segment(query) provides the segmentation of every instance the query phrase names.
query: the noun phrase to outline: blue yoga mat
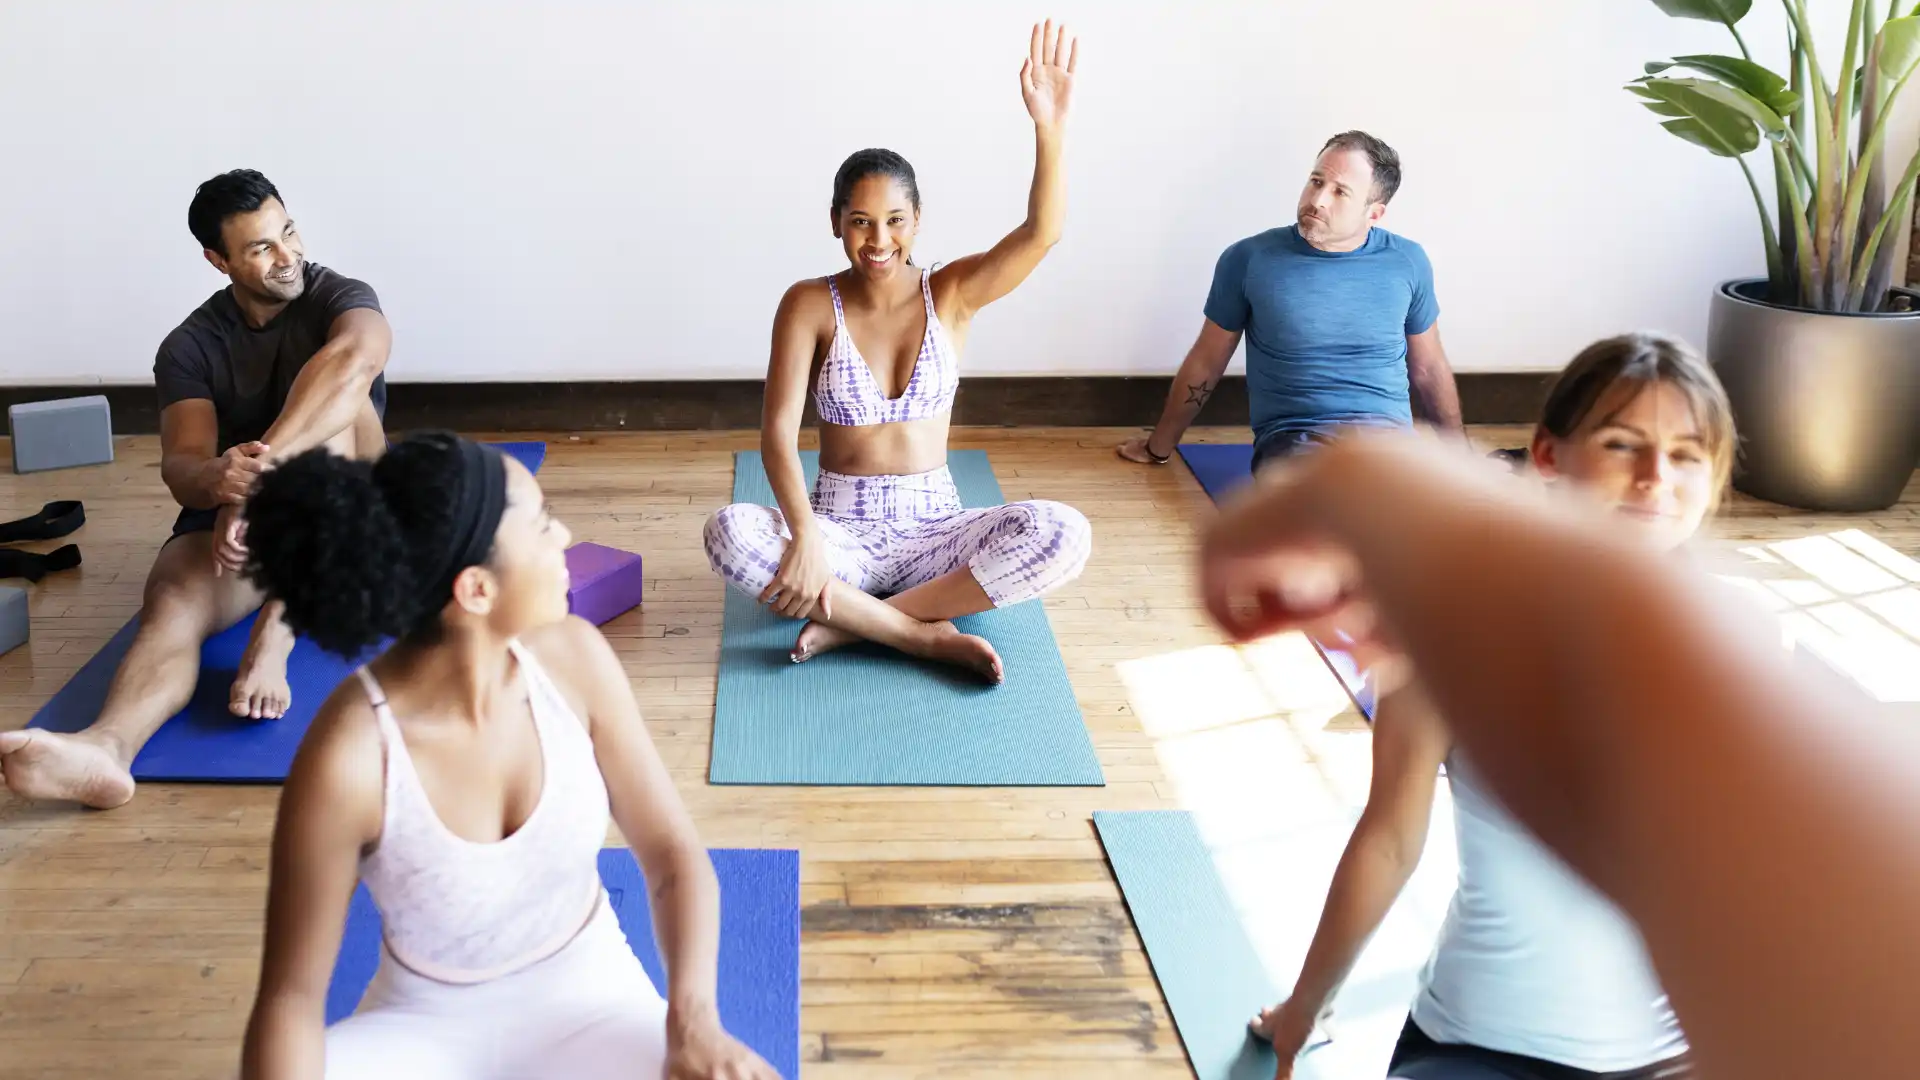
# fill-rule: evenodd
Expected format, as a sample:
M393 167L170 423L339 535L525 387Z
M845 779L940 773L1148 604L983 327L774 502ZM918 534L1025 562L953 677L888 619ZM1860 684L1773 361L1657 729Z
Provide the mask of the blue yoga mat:
M990 640L1005 662L1006 680L996 688L967 673L863 643L795 665L787 657L801 624L775 615L739 590L726 586L710 777L717 784L1009 786L1103 786L1105 781L1043 606L1036 600L955 620L957 627ZM948 461L963 502L971 508L1001 504L1003 496L983 451L954 451ZM742 452L737 455L733 501L769 505L775 502L758 452ZM801 455L810 484L817 469L817 455Z
M1251 481L1252 446L1248 444L1181 444L1178 449L1183 461L1216 505L1238 487ZM1376 704L1375 694L1349 654L1326 646L1316 640L1313 644L1359 709L1369 720L1373 720Z
M256 615L252 614L204 642L201 654L201 675L189 704L160 728L135 759L131 772L137 781L276 783L284 780L299 744L313 718L330 693L361 662L377 653L351 661L328 653L305 638L297 640L286 666L293 701L287 714L276 721L236 718L227 710L231 686L249 640ZM109 687L138 630L137 613L35 715L27 726L60 732L76 732L93 723L104 705ZM537 473L547 448L541 441L494 444Z
M1272 1080L1277 1062L1271 1047L1248 1036L1246 1021L1287 994L1266 973L1190 814L1183 811L1095 812L1095 827L1198 1080Z
M793 850L717 849L710 852L720 885L722 929L718 962L718 1007L726 1031L757 1052L785 1078L799 1076L799 965L800 925L798 852ZM352 1015L377 969L382 951L380 915L363 885L352 898L339 955L326 998L326 1022L330 1025ZM603 848L598 863L620 925L654 985L665 997L667 974L656 947L645 877L627 848Z

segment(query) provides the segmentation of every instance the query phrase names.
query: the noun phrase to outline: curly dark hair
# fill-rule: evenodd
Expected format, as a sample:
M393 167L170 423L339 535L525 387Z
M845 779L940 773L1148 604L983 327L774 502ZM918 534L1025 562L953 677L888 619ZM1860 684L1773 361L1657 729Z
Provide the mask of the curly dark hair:
M191 233L204 248L226 256L222 228L229 217L258 210L269 198L285 204L274 184L258 171L249 169L236 169L211 178L197 188L188 210L188 225Z
M462 460L459 436L427 431L396 443L375 463L343 458L320 448L304 452L264 475L247 505L247 575L268 595L284 602L287 625L332 653L353 658L386 639L430 641L440 632L439 616L449 596L424 595L447 549L454 543L455 509Z
M833 185L831 209L835 218L846 209L850 201L852 189L858 182L871 175L885 175L896 181L906 190L911 207L918 212L920 208L920 195L914 170L903 156L890 150L870 148L858 151L848 157L836 172Z

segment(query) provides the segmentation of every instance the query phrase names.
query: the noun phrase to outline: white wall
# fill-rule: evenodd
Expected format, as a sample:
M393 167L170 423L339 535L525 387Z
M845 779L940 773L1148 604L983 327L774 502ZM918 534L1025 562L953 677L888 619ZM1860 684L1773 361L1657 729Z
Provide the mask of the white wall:
M375 285L397 333L391 376L401 380L756 377L763 373L772 309L786 284L843 265L824 212L833 168L854 148L892 146L917 165L926 199L922 263L987 247L1022 216L1032 141L1015 80L1037 4L987 0L942 5L868 2L333 0L325 4L22 2L0 5L0 382L147 381L158 340L223 281L202 260L183 223L193 186L226 167L259 167L281 187L316 259ZM1732 48L1723 31L1628 0L1143 0L1055 4L1083 37L1066 240L1025 286L977 321L965 367L976 374L1169 373L1193 338L1215 256L1232 239L1290 221L1294 198L1320 141L1340 128L1367 127L1401 150L1408 177L1387 224L1424 242L1436 263L1446 339L1461 370L1556 367L1592 337L1641 326L1703 337L1708 291L1718 280L1763 269L1756 214L1736 167L1671 138L1620 88L1649 58ZM1747 35L1762 58L1778 64L1778 20L1756 18Z

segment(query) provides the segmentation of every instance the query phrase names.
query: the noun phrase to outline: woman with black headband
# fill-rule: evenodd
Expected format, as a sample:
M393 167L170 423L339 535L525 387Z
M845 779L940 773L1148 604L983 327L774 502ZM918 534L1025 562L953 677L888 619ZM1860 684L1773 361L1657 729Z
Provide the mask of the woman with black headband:
M722 1029L715 1006L719 889L707 854L641 721L623 666L595 627L567 613L566 528L550 515L532 473L490 447L435 432L405 439L374 464L310 451L264 476L248 508L249 575L285 605L288 624L332 652L357 657L390 640L392 645L330 696L305 739L284 788L275 830L262 975L244 1046L246 1080L326 1077L487 1080L536 1076L762 1080L775 1072ZM596 869L610 815L635 851L647 879L672 999L662 1001L624 937ZM354 1016L326 1029L323 1009L355 883L364 882L381 912L384 938L380 968Z

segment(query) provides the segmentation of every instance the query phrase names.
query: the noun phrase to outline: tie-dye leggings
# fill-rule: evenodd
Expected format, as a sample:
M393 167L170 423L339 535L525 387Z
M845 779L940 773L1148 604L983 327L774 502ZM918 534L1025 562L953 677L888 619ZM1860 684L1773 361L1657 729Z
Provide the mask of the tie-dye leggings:
M997 608L1042 596L1079 576L1091 552L1091 528L1083 513L1058 502L1035 500L964 510L947 467L912 475L851 476L821 470L810 499L832 573L847 584L873 595L890 596L965 566ZM705 523L704 544L714 570L736 588L757 598L775 578L791 535L780 509L741 502L718 509Z

